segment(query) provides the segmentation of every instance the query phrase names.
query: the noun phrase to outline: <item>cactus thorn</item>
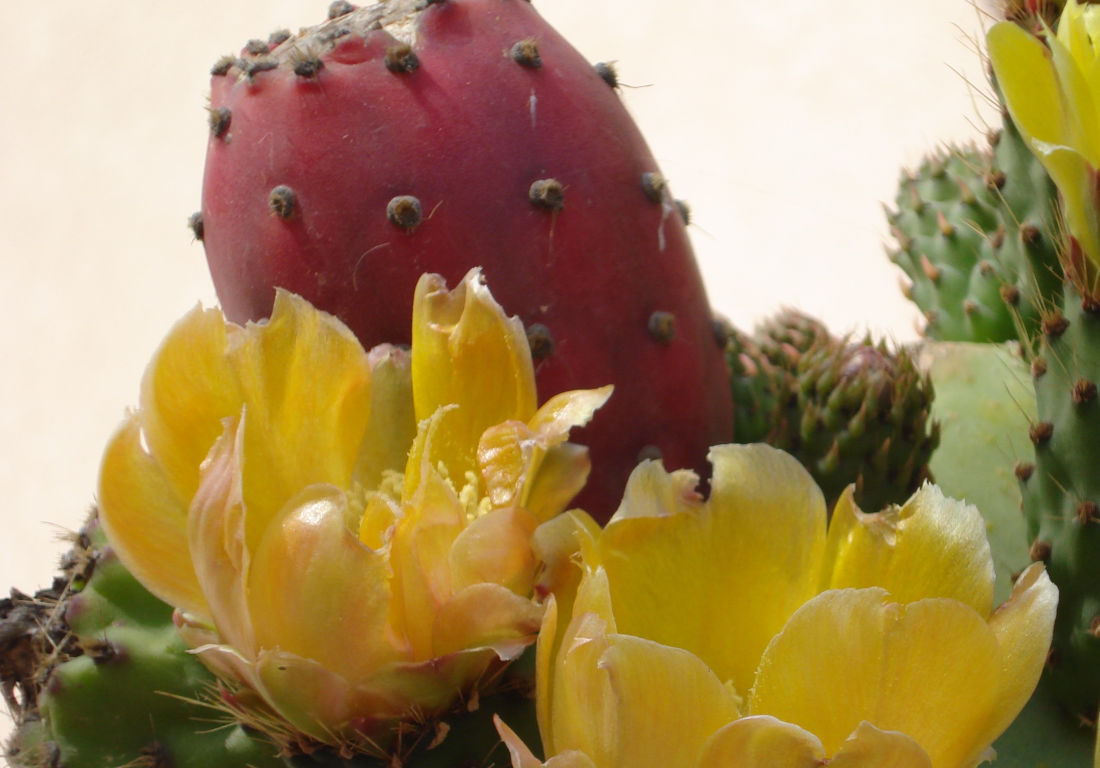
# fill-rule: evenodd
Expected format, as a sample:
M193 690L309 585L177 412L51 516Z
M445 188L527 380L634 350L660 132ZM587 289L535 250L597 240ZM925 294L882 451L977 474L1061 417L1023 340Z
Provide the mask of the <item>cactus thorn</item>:
M1049 562L1052 551L1052 547L1049 541L1041 540L1037 540L1031 544L1029 551L1029 556L1033 562Z
M553 354L554 344L550 330L545 324L539 323L534 323L526 327L526 334L532 357L536 361L544 359Z
M289 29L284 28L273 31L268 38L268 45L273 48L278 46L287 41L292 35Z
M1095 501L1086 500L1079 503L1076 509L1076 518L1081 525L1086 525L1097 522L1100 518L1100 509Z
M1019 303L1020 297L1020 290L1014 285L1006 283L1000 287L1000 296L1005 303L1011 306L1015 306Z
M1040 421L1031 425L1029 429L1029 438L1036 447L1044 445L1049 442L1053 435L1054 431L1054 426L1052 422L1048 421Z
M388 203L386 212L389 219L392 223L407 232L411 232L422 223L423 215L421 203L416 197L408 195L403 195L392 198Z
M522 66L533 69L541 68L542 62L537 43L534 39L529 38L515 43L510 50L510 54L513 59Z
M937 226L942 235L946 238L950 238L954 236L955 232L955 227L947 220L942 211L937 211Z
M564 189L558 180L551 178L537 180L530 185L529 192L529 199L535 206L555 211L561 211L564 207Z
M691 225L691 209L689 204L683 199L676 199L674 203L685 225Z
M618 77L616 69L613 63L609 62L598 62L593 66L598 76L613 89L618 89L619 85Z
M653 312L648 319L647 326L648 331L652 338L658 342L667 345L674 339L676 332L676 320L674 315L670 312L657 310Z
M934 283L938 282L941 276L941 270L932 263L925 254L921 254L920 258L922 271L930 281Z
M226 107L209 108L209 124L212 135L217 138L222 138L227 132L231 122L231 111Z
M245 52L254 56L266 55L270 50L270 46L266 41L258 39L250 39L246 44L244 48Z
M962 307L964 314L971 317L979 313L979 306L974 300L967 299L962 302Z
M1014 476L1021 482L1027 482L1034 472L1035 468L1034 463L1021 461L1017 461L1014 467Z
M1040 356L1035 356L1032 361L1030 368L1032 377L1037 379L1047 372L1047 364L1046 359Z
M331 20L341 17L350 13L355 10L355 6L345 0L335 0L328 7L327 17Z
M651 202L658 203L662 202L667 189L667 181L659 172L646 172L642 174L641 181L642 188L646 196Z
M1019 234L1021 242L1026 246L1034 245L1041 237L1041 232L1038 227L1033 224L1025 223L1020 226Z
M297 207L297 202L295 193L289 186L283 185L278 185L270 191L268 200L269 206L273 214L284 220L288 219L294 214Z
M420 64L419 59L407 43L399 43L390 47L386 51L384 61L387 69L396 74L408 73L414 71L419 68Z
M188 225L192 232L196 241L202 241L204 233L202 211L198 211L188 216Z
M237 65L238 61L236 57L231 55L224 55L217 60L211 68L210 73L213 76L225 76L233 66Z
M1074 383L1072 390L1072 396L1073 402L1077 405L1082 405L1090 402L1096 399L1097 393L1097 384L1080 376Z
M1041 320L1041 325L1043 333L1050 337L1057 337L1062 335L1068 327L1069 321L1066 317L1056 310L1043 313Z

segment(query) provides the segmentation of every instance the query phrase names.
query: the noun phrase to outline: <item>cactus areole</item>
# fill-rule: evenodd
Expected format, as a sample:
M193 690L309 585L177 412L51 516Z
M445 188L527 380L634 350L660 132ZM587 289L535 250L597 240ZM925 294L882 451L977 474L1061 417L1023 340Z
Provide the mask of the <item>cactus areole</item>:
M563 390L614 383L617 391L604 411L575 438L591 448L594 471L578 503L602 520L613 512L638 455L661 455L669 468L689 467L704 472L707 447L729 440L733 417L722 350L680 213L648 149L612 86L523 0L395 0L362 9L334 3L328 22L267 46L249 45L239 58L225 57L212 69L211 126L202 200L203 241L219 298L228 317L238 323L269 314L277 285L295 292L347 322L365 345L409 342L408 313L418 276L435 271L455 285L470 267L481 266L494 295L529 328L541 400ZM652 317L669 319L654 334Z

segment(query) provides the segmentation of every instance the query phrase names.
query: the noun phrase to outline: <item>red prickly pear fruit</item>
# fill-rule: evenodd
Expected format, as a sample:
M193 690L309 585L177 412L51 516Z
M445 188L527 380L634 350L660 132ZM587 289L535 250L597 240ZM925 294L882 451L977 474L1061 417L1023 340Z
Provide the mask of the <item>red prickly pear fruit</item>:
M568 389L615 384L615 395L588 427L573 437L590 448L594 471L576 503L603 521L617 508L626 479L640 458L662 457L668 468L688 467L705 474L707 448L732 437L732 410L723 353L681 213L637 128L607 80L522 0L392 0L375 6L350 9L263 52L218 62L212 79L211 126L202 200L203 241L218 295L229 318L239 322L268 315L276 286L286 287L344 320L366 345L409 342L409 312L415 284L423 272L441 273L452 286L473 266L480 266L498 302L528 326L541 399Z

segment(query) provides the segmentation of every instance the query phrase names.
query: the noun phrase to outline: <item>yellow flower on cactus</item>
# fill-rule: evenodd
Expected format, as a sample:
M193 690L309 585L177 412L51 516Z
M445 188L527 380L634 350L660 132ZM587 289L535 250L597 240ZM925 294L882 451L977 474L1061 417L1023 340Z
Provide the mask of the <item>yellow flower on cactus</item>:
M533 641L544 611L532 595L538 562L531 542L536 527L560 512L588 477L587 451L564 441L571 427L584 424L610 394L610 388L562 393L538 409L528 342L518 318L507 318L473 270L453 292L435 274L422 277L414 298L412 352L385 345L366 352L343 324L290 293L279 293L270 320L242 327L226 323L218 310L193 310L173 328L145 372L139 409L128 417L104 453L99 493L103 525L124 563L155 594L177 608L177 624L198 655L217 673L250 686L298 734L333 745L376 734L393 718L445 708L497 660L511 660Z
M1059 19L1057 35L1045 28L1042 40L1012 22L997 23L987 34L988 51L996 77L1013 120L1054 181L1062 196L1066 225L1082 254L1071 254L1071 265L1083 286L1095 290L1100 268L1100 190L1097 172L1100 167L1100 6L1068 0Z
M1013 721L1036 685L1049 647L1058 593L1038 563L1021 574L1009 600L993 611L993 567L983 521L975 509L947 498L927 484L904 505L865 515L854 505L850 492L840 499L828 527L822 494L805 470L789 455L766 446L726 445L711 450L714 473L710 498L704 501L695 493L696 477L690 472L667 473L656 463L644 463L632 474L620 508L603 531L581 513L571 513L582 556L582 574L575 590L563 585L547 610L537 649L539 727L548 760L542 763L498 720L515 768L665 768L860 766L968 768L987 756L989 744ZM565 525L553 525L560 539L570 535Z

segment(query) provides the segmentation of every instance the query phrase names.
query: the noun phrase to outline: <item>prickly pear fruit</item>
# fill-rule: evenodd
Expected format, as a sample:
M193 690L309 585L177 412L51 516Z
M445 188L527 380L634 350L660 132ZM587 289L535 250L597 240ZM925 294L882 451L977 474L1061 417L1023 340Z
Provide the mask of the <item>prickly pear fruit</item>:
M726 329L729 339L726 352L731 374L731 389L734 406L734 438L742 443L768 442L776 428L780 405L788 389L789 372L787 367L774 364L749 335L735 328Z
M715 341L706 295L690 248L681 211L615 89L522 0L393 0L366 8L334 3L330 21L270 46L255 46L214 66L210 131L200 228L218 295L230 320L243 321L268 315L276 286L286 287L347 322L365 345L408 341L407 317L416 279L428 270L456 283L470 267L480 265L501 304L528 325L540 396L614 383L616 395L577 441L589 445L596 470L578 503L604 519L614 510L637 456L661 454L668 465L706 471L706 447L729 439L732 412L722 346Z
M1017 466L1033 559L1044 561L1061 594L1046 679L1061 702L1076 717L1095 723L1100 691L1100 570L1095 566L1100 549L1100 474L1096 457L1100 456L1100 401L1097 396L1100 369L1100 301L1082 297L1082 293L1066 283L1063 310L1046 313L1039 354L1032 359L1031 370L1035 386L1037 414L1028 431L1035 448L1035 463Z
M864 509L875 510L903 501L930 476L926 466L938 441L938 425L929 421L933 394L930 379L919 371L913 355L903 348L893 352L883 343L874 344L869 338L859 342L839 341L814 346L799 358L786 414L786 449L808 467L831 505L850 482L856 484L856 500Z
M188 652L171 619L172 609L147 592L113 555L94 519L81 531L67 560L64 576L32 599L5 601L0 607L0 642L6 663L0 671L18 729L6 756L18 768L101 768L105 766L172 766L182 768L209 766L272 768L281 764L270 745L253 739L240 727L198 702L214 685L214 677Z

